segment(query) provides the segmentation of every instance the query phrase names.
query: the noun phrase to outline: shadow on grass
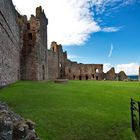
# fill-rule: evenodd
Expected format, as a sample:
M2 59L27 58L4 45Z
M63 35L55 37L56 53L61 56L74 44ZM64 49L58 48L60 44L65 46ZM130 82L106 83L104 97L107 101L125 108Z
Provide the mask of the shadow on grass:
M135 135L137 140L140 140L140 127L137 127L134 132Z

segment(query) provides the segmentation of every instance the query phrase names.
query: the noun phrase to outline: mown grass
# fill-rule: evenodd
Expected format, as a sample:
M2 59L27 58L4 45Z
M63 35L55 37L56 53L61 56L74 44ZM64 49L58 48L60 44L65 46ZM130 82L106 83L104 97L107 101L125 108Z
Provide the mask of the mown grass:
M22 81L0 90L0 100L8 103L13 110L24 117L33 120L36 124L37 131L39 135L42 140L135 140L134 135L131 131L130 116L130 98L132 97L136 99L136 100L140 100L140 82L118 82L96 81L71 81L67 84L56 84L52 82L37 82Z

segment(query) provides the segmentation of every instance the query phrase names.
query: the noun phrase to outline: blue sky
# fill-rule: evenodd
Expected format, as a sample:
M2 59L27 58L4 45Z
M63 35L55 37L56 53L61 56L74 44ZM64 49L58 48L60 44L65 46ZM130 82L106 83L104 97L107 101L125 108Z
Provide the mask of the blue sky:
M35 6L42 5L49 20L48 30L48 34L49 46L51 41L56 41L64 46L64 50L68 51L68 58L74 61L77 61L81 63L95 63L104 64L104 72L115 66L116 72L123 70L128 74L138 74L138 69L140 62L140 26L140 0L78 0L42 0L38 1L28 0L21 1L17 0L13 0L13 1L20 13L29 15L34 14Z
M127 74L136 74L138 73L135 65L138 65L140 62L140 32L140 3L136 3L125 7L121 7L114 11L106 15L108 13L103 13L102 15L98 15L99 17L101 16L102 20L101 24L103 24L106 26L120 27L119 31L113 32L99 32L92 34L85 44L78 47L72 47L74 48L69 47L65 47L65 48L68 52L68 54L71 54L70 58L79 62L90 63L106 63L110 67L109 68L113 66L115 67L119 64L128 67L127 69L130 68L129 63L132 67L132 70ZM123 69L127 72L129 70ZM111 43L112 45L114 47L111 47ZM134 64L132 65L132 63L136 63Z

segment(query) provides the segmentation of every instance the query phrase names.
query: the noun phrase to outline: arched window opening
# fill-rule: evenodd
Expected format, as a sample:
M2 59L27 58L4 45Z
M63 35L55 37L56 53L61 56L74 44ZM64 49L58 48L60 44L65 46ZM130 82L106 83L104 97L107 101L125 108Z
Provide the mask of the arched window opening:
M99 73L99 69L94 70L97 72L95 73Z

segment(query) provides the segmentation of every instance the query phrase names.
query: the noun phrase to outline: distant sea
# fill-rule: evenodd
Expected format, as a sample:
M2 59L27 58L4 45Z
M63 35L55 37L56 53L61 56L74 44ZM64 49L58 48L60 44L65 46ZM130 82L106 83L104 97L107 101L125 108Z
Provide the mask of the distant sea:
M138 80L138 75L128 75L127 77L132 80Z

